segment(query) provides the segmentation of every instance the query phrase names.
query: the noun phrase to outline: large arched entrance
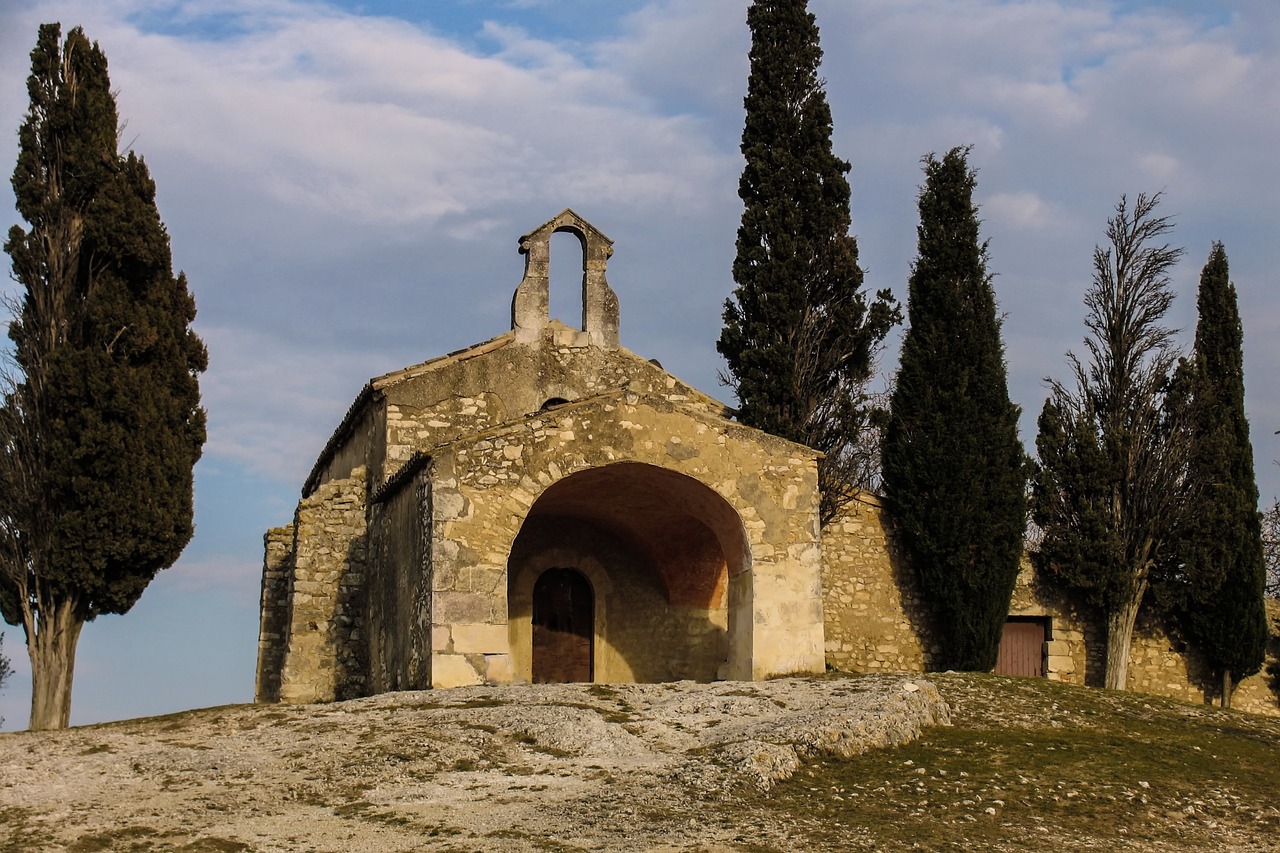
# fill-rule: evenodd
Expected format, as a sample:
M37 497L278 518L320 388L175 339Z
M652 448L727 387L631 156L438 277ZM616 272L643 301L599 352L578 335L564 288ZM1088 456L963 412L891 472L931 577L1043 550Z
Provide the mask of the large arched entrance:
M508 624L516 678L531 680L662 681L685 679L709 680L718 677L730 653L730 623L740 616L730 612L730 579L749 569L745 529L737 513L721 496L695 478L653 465L625 461L581 471L552 484L531 507L512 546L508 567ZM567 596L569 577L579 578L579 597L591 592L590 646L583 631L576 639L548 634L541 624L544 595L548 606L556 595ZM573 642L578 654L589 647L590 672L583 678L583 663L575 663L572 678L561 665L546 663L552 654L563 655ZM585 612L574 615L576 630L581 630Z
M593 680L594 609L594 594L590 584L580 572L567 568L552 568L542 573L534 585L532 603L532 682L537 683L558 683L589 682Z

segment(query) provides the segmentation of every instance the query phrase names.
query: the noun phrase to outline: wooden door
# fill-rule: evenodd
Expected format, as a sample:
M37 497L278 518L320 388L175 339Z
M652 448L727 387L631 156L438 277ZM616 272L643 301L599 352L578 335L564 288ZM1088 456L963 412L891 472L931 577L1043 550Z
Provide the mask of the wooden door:
M1036 619L1026 619L1018 620L1010 619L1005 623L1000 642L998 659L994 672L1002 675L1040 677L1044 676L1043 655L1045 636L1045 627L1043 621Z
M594 592L584 576L576 570L564 568L552 568L543 573L534 585L532 619L532 679L534 683L589 682L593 680Z

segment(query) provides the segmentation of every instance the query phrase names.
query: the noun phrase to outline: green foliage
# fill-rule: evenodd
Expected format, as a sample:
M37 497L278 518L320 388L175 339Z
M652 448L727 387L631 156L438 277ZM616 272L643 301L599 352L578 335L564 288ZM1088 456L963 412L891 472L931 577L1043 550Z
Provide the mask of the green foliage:
M1181 620L1191 640L1219 673L1226 671L1237 681L1259 671L1264 657L1268 631L1263 599L1264 569L1263 543L1249 427L1244 408L1243 337L1235 290L1230 281L1227 256L1221 243L1216 243L1200 278L1194 360L1186 366L1191 382L1193 451L1189 468L1191 480L1198 485L1201 500L1182 526L1176 549L1177 575L1184 596Z
M196 311L183 276L173 277L167 237L154 204L155 188L142 161L130 153L93 205L86 222L85 245L100 262L87 297L77 346L61 348L52 364L59 393L49 401L57 428L51 432L50 486L54 505L61 508L54 521L52 564L91 604L93 613L126 613L158 570L173 564L192 535L192 471L206 436L195 375L207 364L204 347L188 327Z
M1118 607L1133 594L1134 578L1127 568L1126 547L1122 530L1114 524L1112 498L1125 478L1118 454L1110 453L1095 430L1097 414L1091 410L1075 411L1068 402L1047 398L1038 420L1037 448L1039 463L1033 474L1033 518L1046 534L1035 556L1040 567L1080 594L1089 604L1104 612Z
M197 376L207 365L206 349L190 328L196 310L184 276L173 276L168 236L155 206L155 187L141 158L117 154L117 116L103 53L77 27L60 46L60 25L41 26L28 83L31 105L20 133L20 152L13 179L18 211L31 227L13 226L5 246L22 293L9 328L17 369L0 415L4 452L0 591L5 620L24 623L31 642L62 610L81 622L103 613L125 613L157 572L173 563L192 534L192 470L206 437Z
M898 536L941 625L944 669L987 670L993 668L1019 565L1026 519L1026 458L1017 433L1018 408L1010 403L1000 326L984 242L980 242L977 209L971 200L976 177L967 164L967 149L956 148L939 160L931 155L925 160L926 182L919 199L918 253L909 282L908 323L882 453L884 488Z
M832 114L817 70L822 56L817 25L804 0L757 0L747 12L752 41L745 121L741 149L746 161L738 192L744 203L733 273L737 286L724 311L725 325L716 348L728 362L727 382L737 393L741 422L824 451L828 458L819 466L825 518L830 519L842 497L865 482L856 482L867 464L858 452L860 436L870 426L871 410L864 392L881 341L901 315L890 293L883 291L868 305L855 240L850 234L848 163L832 154Z
M1169 383L1178 356L1172 344L1173 331L1161 324L1174 298L1167 277L1182 251L1157 242L1173 227L1168 218L1154 215L1160 196L1139 195L1131 210L1123 197L1107 226L1108 248L1094 248L1094 282L1086 294L1089 365L1068 354L1075 377L1074 389L1055 381L1040 417L1037 444L1040 463L1032 478L1033 518L1045 533L1036 557L1038 568L1094 605L1107 620L1107 686L1123 689L1133 623L1157 565L1190 502L1185 475L1190 443L1182 397Z

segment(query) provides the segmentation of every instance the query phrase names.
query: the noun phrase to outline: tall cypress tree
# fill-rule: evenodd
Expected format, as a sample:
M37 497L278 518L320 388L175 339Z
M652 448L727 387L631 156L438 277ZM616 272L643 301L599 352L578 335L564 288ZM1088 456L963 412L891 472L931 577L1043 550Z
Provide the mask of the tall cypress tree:
M206 437L196 375L206 367L205 347L189 327L196 310L184 276L173 276L168 236L155 206L155 187L141 158L116 152L117 120L104 53L77 28L60 45L60 25L41 26L28 82L31 104L20 134L20 155L12 178L18 209L31 228L12 227L5 246L24 292L9 330L20 375L12 377L0 418L0 602L5 620L24 627L33 674L31 728L59 728L68 724L76 645L83 624L101 614L129 611L155 574L175 561L192 534L192 469Z
M1018 408L1009 401L1004 353L985 242L980 241L977 209L972 200L976 174L967 165L967 149L955 148L938 161L932 154L925 161L926 181L919 198L918 254L909 279L908 324L882 452L884 490L898 536L923 592L933 606L942 634L943 668L989 671L996 662L1000 637L1018 572L1026 519L1026 458L1017 433Z
M824 520L830 520L865 477L868 459L860 440L872 417L865 391L881 341L901 315L889 291L881 291L870 305L863 291L856 240L850 234L848 163L832 154L832 116L818 72L821 56L818 27L804 0L757 0L747 11L752 43L741 149L746 161L738 192L744 203L733 273L737 286L723 313L725 324L717 346L730 368L725 380L738 394L738 418L746 424L816 448L826 455L819 468Z
M1244 405L1242 331L1235 290L1229 279L1228 259L1222 244L1215 243L1200 277L1194 359L1190 365L1191 383L1192 454L1188 471L1201 499L1184 524L1176 550L1186 594L1183 622L1191 640L1222 679L1222 705L1229 706L1234 682L1259 671L1264 658L1268 631L1263 598L1265 573L1261 527L1252 451Z

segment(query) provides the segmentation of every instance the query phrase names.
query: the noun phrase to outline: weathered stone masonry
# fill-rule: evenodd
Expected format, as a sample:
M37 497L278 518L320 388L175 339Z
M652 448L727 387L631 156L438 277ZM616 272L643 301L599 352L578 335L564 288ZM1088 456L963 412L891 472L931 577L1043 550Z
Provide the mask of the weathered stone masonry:
M823 583L827 661L833 667L850 671L916 671L932 669L935 652L930 612L915 593L913 576L905 568L892 538L891 525L877 498L867 495L854 502L846 516L830 524L823 532ZM1101 687L1105 652L1103 635L1088 615L1061 593L1039 581L1028 561L1022 568L1011 604L1010 617L1040 619L1048 629L1043 651L1045 677L1053 680ZM1217 686L1208 671L1187 647L1146 614L1136 627L1129 664L1129 689L1196 703L1209 700ZM1232 698L1233 707L1257 713L1280 714L1272 669L1280 667L1280 603L1268 601L1268 611L1273 633L1262 672L1241 682Z
M323 450L304 487L293 524L266 533L256 694L259 701L324 701L392 690L552 679L569 670L603 682L764 678L831 667L855 671L918 671L932 669L940 654L932 622L875 496L859 495L842 518L818 529L817 452L731 421L722 405L619 345L619 300L605 278L612 242L569 209L519 240L526 270L512 301L511 331L476 346L375 378L365 386ZM1046 677L1074 683L1100 683L1101 639L1084 614L1063 596L1037 582L1028 564L1019 580L1009 616L1043 629L1041 663ZM1133 644L1129 684L1136 689L1198 702L1211 688L1194 656L1152 624L1143 622ZM551 234L573 233L582 245L582 329L548 318ZM1276 714L1276 692L1265 672L1240 684L1233 702L1238 708Z
M787 672L816 672L824 668L816 452L727 420L722 405L618 345L618 302L605 277L610 241L570 210L520 239L527 266L513 302L512 331L482 344L372 380L357 398L308 477L287 548L284 530L271 534L271 567L264 576L258 695L263 700L314 701L384 690L538 679L540 631L559 631L539 583L551 569L571 570L590 588L592 623L581 638L596 680L759 678ZM582 246L584 326L577 330L548 318L549 236L560 230L577 235Z

